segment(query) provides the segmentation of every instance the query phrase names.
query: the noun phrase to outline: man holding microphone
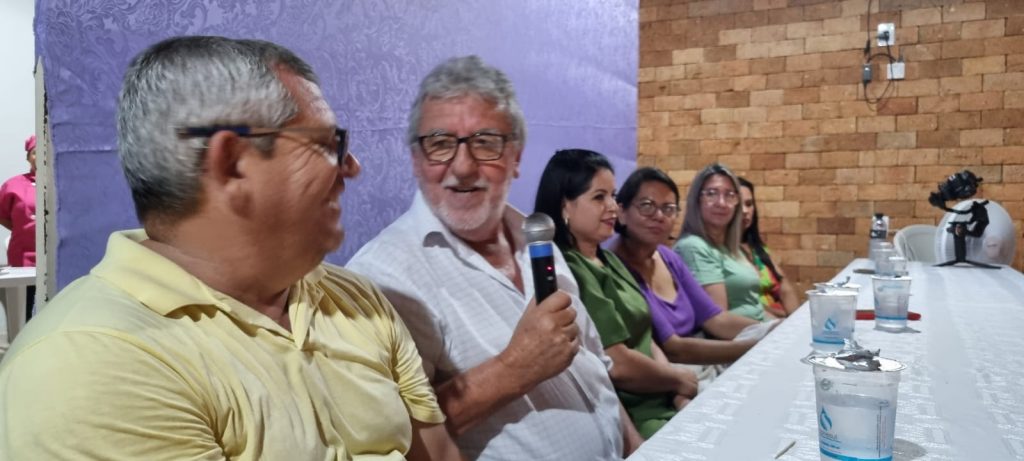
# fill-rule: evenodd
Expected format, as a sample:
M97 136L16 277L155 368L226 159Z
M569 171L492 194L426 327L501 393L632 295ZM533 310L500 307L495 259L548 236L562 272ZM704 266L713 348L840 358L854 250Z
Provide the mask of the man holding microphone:
M618 460L642 441L622 410L608 376L609 363L590 318L576 296L577 286L556 248L554 261L560 290L538 303L533 300L532 276L522 228L524 216L506 202L511 182L517 176L526 135L523 115L507 76L473 56L446 60L425 77L411 109L407 138L413 170L420 187L409 210L355 255L347 267L376 281L408 325L448 420L447 424L462 452L471 459Z

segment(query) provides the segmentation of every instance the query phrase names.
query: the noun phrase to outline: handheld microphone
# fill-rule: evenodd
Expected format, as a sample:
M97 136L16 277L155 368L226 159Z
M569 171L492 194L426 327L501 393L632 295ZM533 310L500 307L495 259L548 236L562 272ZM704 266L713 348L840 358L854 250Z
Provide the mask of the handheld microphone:
M557 290L557 284L554 266L554 249L552 241L555 233L555 224L549 216L543 213L533 213L524 220L523 228L530 258L536 300L538 304Z

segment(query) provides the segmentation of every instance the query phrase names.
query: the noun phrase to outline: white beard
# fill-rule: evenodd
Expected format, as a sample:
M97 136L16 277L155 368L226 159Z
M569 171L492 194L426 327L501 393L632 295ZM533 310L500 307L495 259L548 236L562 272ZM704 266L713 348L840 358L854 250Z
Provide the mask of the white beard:
M502 219L513 175L509 175L504 184L496 188L481 177L469 187L477 187L483 189L485 196L483 202L470 209L454 208L443 200L436 204L433 198L425 193L426 202L432 211L451 231L457 235L470 232ZM461 185L453 176L447 176L440 186L441 194L452 194L445 189ZM421 190L425 190L421 179L420 186Z

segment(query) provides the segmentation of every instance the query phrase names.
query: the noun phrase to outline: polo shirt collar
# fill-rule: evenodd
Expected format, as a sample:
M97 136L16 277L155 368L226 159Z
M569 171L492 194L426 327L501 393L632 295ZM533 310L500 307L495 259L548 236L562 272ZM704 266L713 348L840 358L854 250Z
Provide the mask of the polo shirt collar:
M139 243L149 238L143 229L113 232L109 238L106 253L100 263L90 271L92 275L102 279L121 289L157 314L165 316L182 307L194 305L210 305L234 317L244 319L251 323L273 329L281 329L271 319L229 296L210 287L170 260ZM314 286L327 274L322 266L318 266L290 289L288 302L290 306L295 304L298 284L305 283ZM318 299L305 300L311 306L316 306Z

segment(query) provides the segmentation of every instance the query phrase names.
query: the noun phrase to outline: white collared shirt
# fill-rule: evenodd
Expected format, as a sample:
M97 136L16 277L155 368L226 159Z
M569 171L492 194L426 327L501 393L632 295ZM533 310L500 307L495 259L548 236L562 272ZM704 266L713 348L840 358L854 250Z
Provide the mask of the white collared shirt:
M477 366L501 352L508 345L520 317L533 296L533 283L528 252L520 230L524 216L507 204L503 223L513 230L516 259L521 268L525 293L521 293L513 283L461 240L452 234L429 208L421 194L417 193L410 209L359 250L346 266L378 283L410 329L421 355L428 378L436 385ZM600 338L578 296L578 287L560 252L555 253L559 289L571 293L580 331L582 347L569 368L498 410L455 440L469 459L507 460L516 459L545 460L608 460L621 458L622 442L618 400L607 372L612 362L605 356Z

